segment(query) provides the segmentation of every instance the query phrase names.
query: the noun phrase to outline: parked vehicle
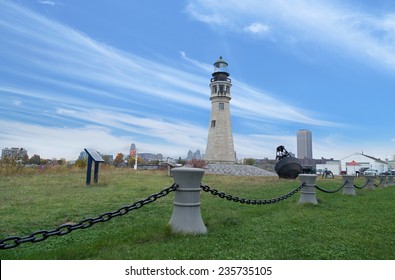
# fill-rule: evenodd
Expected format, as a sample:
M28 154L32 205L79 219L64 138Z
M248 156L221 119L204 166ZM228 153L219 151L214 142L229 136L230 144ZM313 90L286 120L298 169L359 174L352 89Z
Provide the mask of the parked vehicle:
M365 170L363 174L366 175L372 175L376 176L379 175L379 171L374 169L368 169L366 170Z

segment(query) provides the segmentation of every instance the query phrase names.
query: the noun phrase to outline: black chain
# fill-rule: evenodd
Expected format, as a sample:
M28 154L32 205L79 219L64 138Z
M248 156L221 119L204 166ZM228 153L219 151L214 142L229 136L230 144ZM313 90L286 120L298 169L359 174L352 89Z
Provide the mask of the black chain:
M260 199L262 200L251 199L239 198L239 197L228 194L226 194L215 189L211 189L209 186L205 185L201 185L201 187L205 192L209 192L213 195L215 196L219 196L220 198L224 198L230 201L239 202L243 204L261 205L270 204L276 203L286 199L297 193L304 185L304 183L292 191L280 197L278 197L271 199Z
M320 187L316 185L315 184L315 188L321 191L321 192L328 193L335 193L341 190L348 182L349 181L345 181L344 184L337 189L333 190L327 190Z
M374 183L374 186L377 187L378 187L383 183L384 179L382 178L381 178L379 183L377 184Z
M178 184L173 184L173 185L157 193L150 195L146 199L140 200L130 205L124 206L115 211L111 212L107 212L102 214L95 218L88 218L83 220L76 224L64 224L60 226L53 230L41 230L34 232L28 236L23 237L15 236L11 236L4 239L0 240L0 249L7 249L14 248L25 242L32 242L34 243L46 240L48 237L55 236L62 236L72 232L73 231L79 229L84 229L89 228L95 224L102 222L106 222L110 220L115 217L124 215L133 210L139 209L145 205L151 203L155 201L159 198L163 197L174 191L178 188Z
M361 187L354 184L354 187L358 189L362 189L366 187L368 185L369 181L368 179L365 184L362 186Z

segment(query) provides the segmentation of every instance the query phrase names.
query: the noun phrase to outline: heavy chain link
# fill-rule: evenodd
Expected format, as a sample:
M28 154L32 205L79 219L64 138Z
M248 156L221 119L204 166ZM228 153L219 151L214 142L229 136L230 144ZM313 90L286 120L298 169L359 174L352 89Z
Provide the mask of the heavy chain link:
M315 184L315 188L321 191L321 192L328 193L335 193L341 190L348 182L346 180L343 185L338 188L334 190L327 190L320 187L316 185Z
M362 186L358 186L354 184L353 186L358 189L362 189L366 187L368 185L369 181L368 181Z
M205 185L201 185L201 188L206 192L210 192L212 195L229 200L230 201L238 202L244 204L260 205L271 204L279 202L288 198L300 191L301 189L304 185L304 183L292 191L280 197L278 197L270 199L262 199L258 200L254 199L248 199L242 198L221 192L215 189L211 189L209 186Z
M28 236L23 237L15 236L11 236L4 239L0 241L0 249L7 249L14 248L25 242L30 242L34 243L46 240L48 237L55 236L62 236L72 232L73 231L79 229L84 229L89 228L95 224L102 222L106 222L110 220L115 217L124 215L133 210L139 209L145 205L151 203L155 201L159 198L163 197L174 191L178 188L178 184L173 184L173 185L157 193L150 195L146 199L140 200L130 205L124 206L115 211L111 212L106 212L102 214L95 218L89 218L82 220L78 223L74 224L64 224L60 226L53 230L41 230L34 232Z
M381 180L380 178L380 182L377 184L374 183L375 188L376 187L379 187L384 181L383 177Z

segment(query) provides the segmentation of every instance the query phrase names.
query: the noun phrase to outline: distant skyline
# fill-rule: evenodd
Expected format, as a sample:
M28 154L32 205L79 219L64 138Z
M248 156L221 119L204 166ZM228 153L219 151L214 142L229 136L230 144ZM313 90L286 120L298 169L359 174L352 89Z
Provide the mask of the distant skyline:
M343 158L355 152L361 152L381 159L392 158L395 153L394 107L395 101L395 2L387 0L363 1L346 0L288 1L251 0L222 2L205 0L161 1L134 1L22 0L14 1L0 0L0 148L22 147L28 150L30 156L37 154L44 158L76 159L83 148L92 148L106 154L128 153L131 143L135 143L139 152L158 153L175 158L184 157L190 149L205 152L210 116L209 84L214 62L221 56L228 62L232 88L231 115L236 157L274 158L277 145L284 145L287 150L296 154L296 132L301 129L313 131L313 158Z

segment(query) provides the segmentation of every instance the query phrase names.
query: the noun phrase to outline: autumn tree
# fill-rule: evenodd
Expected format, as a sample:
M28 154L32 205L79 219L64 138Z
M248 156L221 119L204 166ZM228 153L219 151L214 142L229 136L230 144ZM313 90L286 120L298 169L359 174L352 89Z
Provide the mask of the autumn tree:
M121 167L125 165L124 161L124 157L123 153L118 153L116 157L113 162L113 165L116 167Z

